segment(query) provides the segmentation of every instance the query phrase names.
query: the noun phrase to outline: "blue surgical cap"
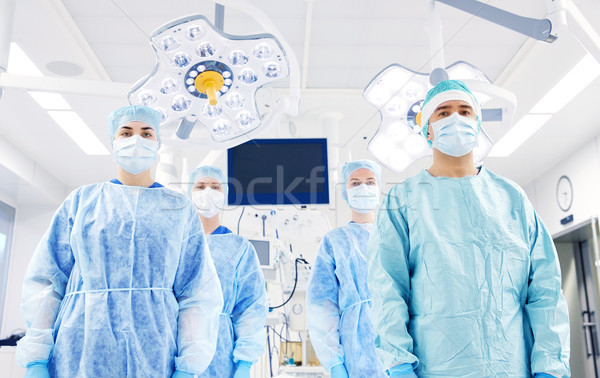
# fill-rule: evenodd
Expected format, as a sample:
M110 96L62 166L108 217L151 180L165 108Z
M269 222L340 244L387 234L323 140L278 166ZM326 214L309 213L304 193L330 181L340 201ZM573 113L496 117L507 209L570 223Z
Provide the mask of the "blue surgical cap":
M120 108L111 113L108 118L108 130L112 141L118 129L122 126L130 122L135 121L143 122L152 127L156 133L158 142L160 148L161 142L159 129L159 125L163 115L158 111L145 106L134 105Z
M221 169L211 166L202 166L193 170L190 174L189 178L189 182L188 193L192 194L191 193L194 186L197 181L203 178L208 177L212 178L220 182L222 186L225 197L227 199L228 191L228 186L224 175Z
M481 108L475 97L464 82L457 80L443 80L431 89L428 92L422 106L421 116L422 130L423 135L427 138L427 129L429 125L429 119L437 107L446 101L457 100L461 100L467 102L474 110L477 116L478 124L478 133L481 126ZM429 145L431 146L432 142L428 140Z
M347 202L348 200L346 190L346 188L350 175L355 171L359 169L364 168L369 170L375 174L376 179L379 186L381 185L381 168L378 164L373 161L366 159L360 160L352 161L345 163L342 169L342 180L343 184L342 189L342 196Z

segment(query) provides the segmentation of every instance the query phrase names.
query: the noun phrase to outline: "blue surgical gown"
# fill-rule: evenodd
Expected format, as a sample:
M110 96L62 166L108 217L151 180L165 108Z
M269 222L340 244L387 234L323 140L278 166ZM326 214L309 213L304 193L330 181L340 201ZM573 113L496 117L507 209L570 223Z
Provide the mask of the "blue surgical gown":
M232 377L235 371L235 364L239 361L256 362L265 351L265 326L268 308L265 282L256 252L251 243L246 239L233 233L224 226L220 227L207 237L210 252L220 279L224 300L223 310L220 317L219 334L216 352L208 368L200 377Z
M17 345L17 360L22 367L33 361L49 361L48 368L51 376L64 377L80 376L97 377L170 377L175 368L191 373L201 373L207 368L216 349L219 314L223 303L220 285L205 239L201 222L194 207L186 197L163 187L144 188L108 182L80 187L70 194L54 215L50 227L38 245L27 270L23 286L22 311L28 327L26 335Z
M569 323L567 306L561 290L561 277L559 263L552 239L520 187L482 167L478 175L459 178L436 178L424 171L395 186L384 201L377 217L377 228L369 242L369 287L374 295L372 315L378 351L386 369L398 364L412 363L419 377L530 377L534 373L548 372L560 376L569 376Z
M372 224L349 223L326 234L321 242L309 280L307 292L307 317L309 333L313 347L320 362L328 371L334 366L344 363L350 377L386 377L384 370L375 352L374 333L370 318L371 304L371 295L367 286L367 263L366 259L367 245Z

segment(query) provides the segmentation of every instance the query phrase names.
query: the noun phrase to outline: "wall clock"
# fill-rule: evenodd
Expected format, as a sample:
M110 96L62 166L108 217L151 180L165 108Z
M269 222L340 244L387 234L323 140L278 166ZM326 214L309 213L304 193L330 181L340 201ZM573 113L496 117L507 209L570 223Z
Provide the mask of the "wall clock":
M573 198L573 189L572 184L568 176L564 175L559 178L557 183L556 192L556 196L557 202L561 210L565 212L569 210L572 204Z

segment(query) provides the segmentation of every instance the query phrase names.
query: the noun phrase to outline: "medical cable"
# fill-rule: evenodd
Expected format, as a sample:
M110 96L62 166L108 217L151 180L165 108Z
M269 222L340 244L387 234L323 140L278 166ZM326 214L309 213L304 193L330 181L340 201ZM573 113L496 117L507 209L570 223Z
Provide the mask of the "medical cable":
M267 326L267 328L271 328L272 332L276 335L280 337L280 340L282 340L286 342L291 342L293 341L289 340L283 336L278 332L277 332L275 328L270 326Z
M245 209L245 207L242 207L242 210L239 217L237 224L237 233L239 236L240 230L240 222L244 213Z
M304 258L296 258L295 261L295 276L294 285L292 291L290 295L286 301L280 305L272 307L268 307L270 311L284 306L290 301L294 294L297 286L298 278L298 263L301 262L304 264L308 264L308 260L307 262ZM290 244L290 248L291 250L291 246Z
M269 365L270 377L273 377L272 366L272 353L270 345L270 341L269 328L271 328L267 326L266 332L267 338L267 347L269 351Z

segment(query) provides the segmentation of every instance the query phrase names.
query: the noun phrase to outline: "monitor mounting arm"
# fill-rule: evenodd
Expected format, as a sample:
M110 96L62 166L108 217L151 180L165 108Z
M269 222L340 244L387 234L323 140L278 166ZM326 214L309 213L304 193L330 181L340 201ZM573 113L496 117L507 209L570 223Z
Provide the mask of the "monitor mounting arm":
M476 0L434 0L436 1L489 21L505 27L534 39L551 43L557 39L556 35L552 33L552 22L548 19L537 19L520 16Z
M432 0L435 2L439 2L505 27L534 39L550 43L555 41L561 33L568 31L573 34L582 45L596 60L600 63L600 35L575 4L572 0L545 0L547 7L547 17L541 20L519 16L476 0Z

